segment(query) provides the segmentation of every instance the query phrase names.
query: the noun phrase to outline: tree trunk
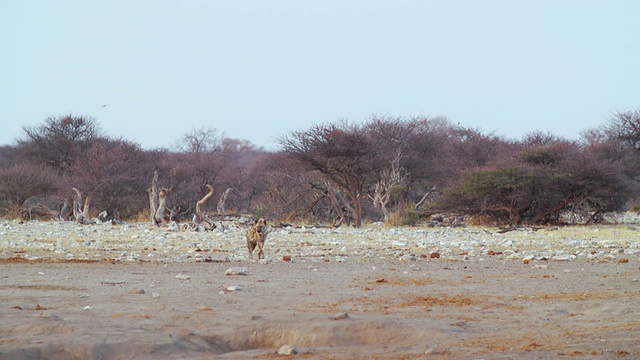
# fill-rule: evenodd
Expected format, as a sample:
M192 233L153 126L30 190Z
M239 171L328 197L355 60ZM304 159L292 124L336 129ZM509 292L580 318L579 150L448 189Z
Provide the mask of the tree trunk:
M66 198L60 211L60 219L64 221L67 221L73 214L73 199L70 199Z
M92 198L90 197L92 196L88 196L85 198L84 205L82 215L83 216L83 220L85 220L85 221L90 219L89 208L90 203Z
M82 195L80 191L76 188L75 187L71 189L75 192L76 195L73 200L72 210L73 216L76 221L80 223L82 222L82 212L81 208L82 204Z
M390 187L387 180L380 180L375 184L374 191L374 196L368 196L372 199L374 207L381 210L383 214L385 223L388 223L389 219L389 212L387 206L390 200Z
M539 222L546 217L556 212L558 212L567 206L571 201L574 196L567 197L569 198L563 200L554 207L540 213L533 218L531 222L535 224Z
M511 224L514 225L519 225L521 222L521 215L514 209L510 207L506 206L493 206L491 207L485 208L484 211L491 211L496 212L501 211L505 211L509 213L509 219Z
M216 227L212 220L211 220L207 217L201 212L200 207L206 203L214 194L214 189L209 183L205 186L207 187L209 191L201 200L196 203L196 213L200 221L203 221L209 225L209 229L212 229L217 228Z
M354 213L353 211L354 219L354 227L359 228L361 227L362 223L361 217L362 219L361 200L359 194L355 193L351 195L353 200L354 206Z
M327 194L331 202L332 206L336 212L337 216L335 220L334 218L333 225L335 227L339 227L342 223L344 219L344 212L341 205L340 205L334 192L332 188L328 188Z
M156 225L163 224L167 224L166 216L165 214L167 210L166 203L166 198L169 193L173 188L163 188L159 191L158 198L158 205L157 210L154 216L155 223Z
M147 189L149 194L150 210L150 217L152 224L156 225L155 217L158 207L158 192L157 188L158 174L157 170L156 170L153 177L151 187Z
M425 203L428 198L437 188L438 184L434 185L433 185L430 190L426 192L419 202L415 204L414 209L417 210Z
M350 223L350 215L354 215L356 211L355 210L344 197L344 196L337 191L331 184L329 181L324 182L327 186L327 194L331 201L332 205L337 213L340 221L337 224L334 220L334 226L340 226L346 219L347 225Z
M224 215L226 211L225 206L228 195L235 189L231 188L227 188L220 198L217 205L217 210L218 214L223 215Z
M83 204L82 198L82 194L75 186L72 190L77 194L73 200L73 215L76 221L82 224L90 221L89 207L91 200L91 196L89 196L85 199Z

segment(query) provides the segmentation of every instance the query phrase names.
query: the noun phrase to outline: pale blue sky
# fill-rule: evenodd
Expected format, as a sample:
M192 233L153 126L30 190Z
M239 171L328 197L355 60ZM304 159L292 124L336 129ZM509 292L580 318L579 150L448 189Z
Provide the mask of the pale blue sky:
M42 123L47 116L69 114L94 116L108 134L137 142L146 148L171 147L186 131L211 126L228 137L246 139L259 146L274 150L277 136L318 123L340 119L362 121L377 113L393 116L447 116L451 121L509 137L518 137L537 129L576 139L582 130L599 126L613 112L640 108L640 1L536 0L381 1L369 0L278 1L112 0L106 1L0 0L0 144L10 144L22 134L21 126Z

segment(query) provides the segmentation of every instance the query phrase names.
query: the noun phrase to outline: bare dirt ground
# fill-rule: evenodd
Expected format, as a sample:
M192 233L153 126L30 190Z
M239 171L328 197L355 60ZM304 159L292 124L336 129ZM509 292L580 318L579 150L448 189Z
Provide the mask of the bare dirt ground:
M62 224L5 224L0 236L0 359L165 359L176 358L265 359L288 358L329 359L604 359L640 359L640 268L637 229L631 226L526 231L498 234L490 229L454 229L274 230L266 245L267 261L247 261L241 228L218 234L171 232L146 226L103 228ZM295 346L297 355L277 354L283 344ZM231 268L247 272L243 275L224 275Z

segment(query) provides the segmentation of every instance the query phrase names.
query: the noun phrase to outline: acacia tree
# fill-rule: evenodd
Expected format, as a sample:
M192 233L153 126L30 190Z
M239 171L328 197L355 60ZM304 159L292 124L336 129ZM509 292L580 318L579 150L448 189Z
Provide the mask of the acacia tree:
M251 189L246 188L245 181L248 177L251 166L261 154L262 150L258 149L249 142L244 140L225 138L218 135L214 128L205 128L198 130L193 130L185 134L177 146L178 151L167 153L158 169L161 181L174 189L169 196L169 201L175 209L179 209L179 215L183 217L191 215L195 209L196 203L210 192L208 185L213 186L215 193L210 201L205 204L203 210L213 210L221 214L231 211L246 211L250 207L252 194Z
M482 167L513 152L513 144L511 144L501 137L491 133L485 133L478 129L456 126L450 129L451 136L447 144L447 158L441 159L443 165L446 169L450 177L457 178L459 171L464 171L468 169Z
M614 113L608 120L608 121L604 127L604 131L609 137L623 142L627 144L637 151L640 151L640 109L637 110L620 112Z
M627 181L631 184L631 188L627 190L627 194L636 205L640 194L640 110L635 111L619 112L612 115L602 127L595 129L591 129L583 132L583 142L585 146L594 157L611 166L616 166Z
M66 172L73 163L75 158L86 151L96 140L102 137L98 122L93 117L83 116L75 116L70 114L58 117L48 117L43 124L35 126L23 126L26 137L17 141L18 145L32 164L46 164L62 174Z
M24 163L24 157L21 153L16 146L4 145L6 146L0 146L0 169L8 168L9 167L14 166L20 163Z
M17 206L22 205L25 200L32 196L46 194L51 195L57 191L59 184L59 177L53 169L28 162L16 146L0 146L0 203L13 206Z
M65 181L69 190L74 187L78 188L82 193L92 197L92 207L102 210L106 210L112 215L118 218L127 218L143 211L147 206L146 188L148 187L147 177L153 170L163 153L156 151L144 151L138 144L124 140L99 139L93 142L91 146L82 156L78 156L68 171L68 176Z
M21 206L26 199L32 196L44 194L50 194L55 193L58 189L58 182L59 178L54 170L37 165L27 164L18 164L0 169L0 200L4 200L15 206Z
M435 185L441 182L442 167L437 162L444 154L446 141L451 124L445 118L413 118L409 119L384 117L374 117L364 125L375 157L371 167L375 170L372 177L371 192L370 196L373 200L375 207L381 210L387 221L388 217L387 203L390 207L399 207L399 211L407 211L406 202L412 202L412 211L423 204Z
M223 150L223 138L217 135L217 131L213 128L202 128L192 130L184 134L175 147L177 151L168 153L164 157L159 169L160 177L167 186L171 186L173 190L170 194L170 202L179 209L181 215L190 215L195 209L195 205L208 191L207 184L213 185L218 191L215 181L227 162Z
M251 208L254 215L259 217L264 216L285 221L303 220L324 221L330 221L336 216L332 216L333 209L327 193L322 190L323 179L319 177L317 172L308 171L301 163L284 153L280 152L264 153L248 171L247 187L251 192L247 197L251 199Z
M220 214L226 210L252 212L256 206L255 201L255 197L259 194L258 190L254 188L255 183L254 180L255 176L260 176L256 172L257 166L267 153L261 148L255 146L247 140L243 140L227 138L223 142L223 151L225 155L226 164L223 170L219 175L217 184L220 188L221 193L217 205L217 209Z
M353 216L355 227L360 227L362 223L362 201L364 197L364 187L372 172L372 153L369 140L363 128L343 121L338 123L330 123L312 126L308 131L297 131L281 137L278 140L283 152L301 163L309 170L318 172L327 182L327 189L339 211L345 210ZM339 193L335 191L334 186L344 191L348 195L349 203L343 202Z
M218 135L217 129L210 127L203 127L198 129L193 129L183 135L180 142L176 146L178 152L194 153L196 154L211 151L220 148L224 139L223 135Z
M528 141L508 159L502 159L465 172L459 184L449 189L442 205L450 209L458 209L470 214L489 213L499 219L506 214L511 224L518 224L522 222L536 223L556 221L562 212L569 211L588 217L595 221L605 212L621 210L628 200L632 185L623 174L618 164L601 160L586 148L577 143L557 138L543 141Z

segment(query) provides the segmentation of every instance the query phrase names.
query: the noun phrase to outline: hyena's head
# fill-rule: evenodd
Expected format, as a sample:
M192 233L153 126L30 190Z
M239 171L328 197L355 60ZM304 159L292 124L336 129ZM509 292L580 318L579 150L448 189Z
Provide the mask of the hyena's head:
M263 218L259 218L261 219L256 220L254 227L259 233L263 233L266 229L267 225L267 221Z

